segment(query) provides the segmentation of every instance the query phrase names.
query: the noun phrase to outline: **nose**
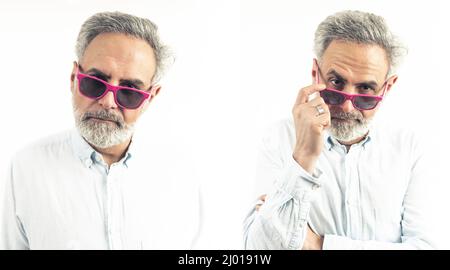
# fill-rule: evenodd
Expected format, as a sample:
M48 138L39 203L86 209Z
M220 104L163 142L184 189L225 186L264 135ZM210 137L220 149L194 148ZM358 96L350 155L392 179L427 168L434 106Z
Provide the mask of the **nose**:
M117 104L116 104L114 99L114 95L112 91L108 91L108 93L100 99L99 98L98 102L103 108L108 109L115 109L117 108Z
M355 110L355 109L351 101L352 100L347 100L341 105L340 106L342 110L342 111L346 112L350 112L354 110Z

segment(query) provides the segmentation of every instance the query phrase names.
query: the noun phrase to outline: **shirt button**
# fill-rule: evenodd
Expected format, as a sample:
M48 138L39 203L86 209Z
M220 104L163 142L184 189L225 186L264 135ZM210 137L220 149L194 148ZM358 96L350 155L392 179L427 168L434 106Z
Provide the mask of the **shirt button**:
M92 160L90 159L86 159L84 163L85 163L85 166L90 167L92 164Z

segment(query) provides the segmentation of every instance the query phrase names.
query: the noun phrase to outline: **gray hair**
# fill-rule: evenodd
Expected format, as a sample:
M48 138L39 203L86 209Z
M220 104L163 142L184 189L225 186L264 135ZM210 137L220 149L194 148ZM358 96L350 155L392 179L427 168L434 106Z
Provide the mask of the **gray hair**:
M82 26L79 33L76 44L76 53L79 61L83 56L86 49L91 41L98 35L104 33L120 33L141 39L147 42L153 50L156 61L156 71L151 81L158 81L161 77L166 66L171 56L168 47L161 43L158 35L157 26L151 21L147 19L119 12L103 12L95 14L87 19Z
M327 48L333 40L338 40L358 43L361 44L372 44L377 45L385 50L389 63L389 68L388 75L393 74L404 57L407 53L407 48L402 44L398 38L390 32L384 19L380 16L370 13L358 11L351 11L349 10L336 13L327 17L324 21L320 23L315 33L314 46L314 52L320 61L324 53Z

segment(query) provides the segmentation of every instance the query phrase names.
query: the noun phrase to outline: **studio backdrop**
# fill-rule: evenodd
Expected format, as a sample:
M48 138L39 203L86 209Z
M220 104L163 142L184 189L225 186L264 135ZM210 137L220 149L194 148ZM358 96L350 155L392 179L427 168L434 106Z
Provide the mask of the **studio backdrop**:
M5 177L9 161L15 152L40 138L74 127L70 87L70 75L75 55L75 43L81 24L92 14L102 11L120 11L148 18L157 24L163 41L170 47L176 58L161 81L162 90L139 122L139 129L164 129L184 139L176 142L191 148L192 163L198 178L203 184L205 219L201 249L242 249L242 222L252 203L257 149L266 129L279 120L290 117L293 104L300 88L311 84L314 30L321 21L334 12L350 9L369 11L384 17L392 29L408 47L409 52L398 72L398 82L382 104L377 121L413 129L422 134L436 161L433 169L445 171L448 156L449 112L450 89L447 76L448 56L448 29L450 25L447 12L449 5L446 1L363 1L225 0L182 0L118 1L45 0L41 1L11 0L0 2L0 29L1 125L0 136L1 146L0 164L1 182ZM450 216L444 207L430 210L442 212L443 224L449 224ZM450 191L448 175L442 174L442 192ZM166 140L164 135L156 133L150 140Z

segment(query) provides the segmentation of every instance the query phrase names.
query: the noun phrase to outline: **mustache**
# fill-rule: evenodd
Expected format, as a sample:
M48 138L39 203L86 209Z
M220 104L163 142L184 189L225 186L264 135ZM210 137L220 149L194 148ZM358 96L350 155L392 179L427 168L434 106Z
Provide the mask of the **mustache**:
M119 127L123 127L125 124L124 119L119 115L107 110L98 110L100 111L90 112L89 111L84 113L81 119L82 121L86 121L90 119L91 118L98 118L104 120L112 121L116 123Z
M332 110L330 107L330 112L331 118L336 118L348 120L356 120L362 122L364 121L364 117L361 112L357 111L349 112L345 112L339 109L333 108Z

